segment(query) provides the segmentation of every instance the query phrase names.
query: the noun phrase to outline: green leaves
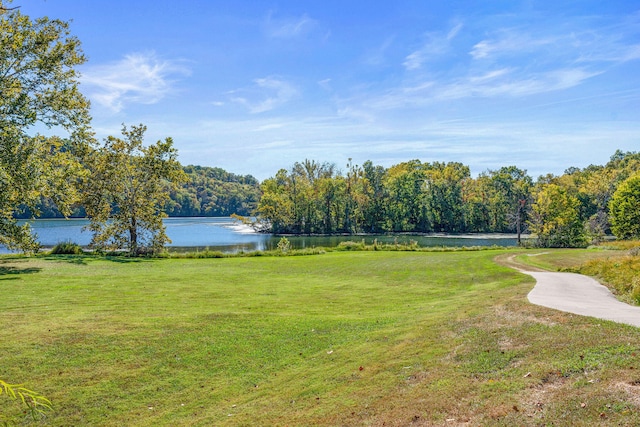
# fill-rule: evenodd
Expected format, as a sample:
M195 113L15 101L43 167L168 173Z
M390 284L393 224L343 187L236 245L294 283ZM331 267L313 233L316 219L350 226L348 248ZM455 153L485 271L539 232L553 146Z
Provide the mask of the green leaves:
M615 192L609 204L611 224L611 229L616 236L623 239L640 237L640 174L636 174L622 183Z
M169 191L185 180L186 176L177 160L177 151L174 147L171 137L148 146L142 145L146 126L141 124L130 128L123 126L122 132L123 138L109 137L104 141L104 145L87 156L87 164L90 174L85 178L83 188L83 199L86 210L91 222L88 228L93 234L91 245L100 250L120 250L125 249L132 255L138 255L142 253L158 253L170 240L166 234L162 219L165 215L162 211L169 198Z
M77 191L74 185L82 170L77 160L77 155L90 140L88 102L79 92L75 67L85 62L78 40L70 35L68 23L58 20L52 20L46 17L33 20L16 10L11 10L0 15L0 243L11 248L18 248L28 252L38 249L27 227L18 227L13 217L19 206L27 207L33 212L41 196L52 198L63 213L69 213L69 207L77 198ZM68 138L46 138L42 136L28 134L33 127L39 124L58 128L67 134Z
M51 401L45 397L34 391L27 388L20 384L10 384L0 379L0 395L4 394L14 400L19 400L27 409L29 414L35 422L47 412L53 410ZM0 421L2 421L2 414L0 414Z

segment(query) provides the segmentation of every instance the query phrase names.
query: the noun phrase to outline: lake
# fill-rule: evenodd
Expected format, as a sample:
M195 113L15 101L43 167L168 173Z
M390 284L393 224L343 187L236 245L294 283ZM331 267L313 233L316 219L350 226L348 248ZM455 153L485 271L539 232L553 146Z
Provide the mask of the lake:
M168 246L175 250L190 250L207 248L228 253L243 251L267 250L276 248L280 237L269 234L257 233L250 228L228 217L198 217L196 218L168 218L164 220L167 230L167 234L172 241ZM414 240L421 246L517 246L516 236L508 234L468 235L455 235L433 234L427 235L391 234L385 235L351 236L287 236L293 248L326 247L333 247L344 241L360 241L364 239L367 244L373 243L374 239L381 243L407 243ZM41 219L28 221L37 235L40 243L45 247L51 247L61 242L71 241L84 246L88 245L91 239L90 233L81 229L89 223L87 219ZM0 246L0 253L9 253L6 249Z

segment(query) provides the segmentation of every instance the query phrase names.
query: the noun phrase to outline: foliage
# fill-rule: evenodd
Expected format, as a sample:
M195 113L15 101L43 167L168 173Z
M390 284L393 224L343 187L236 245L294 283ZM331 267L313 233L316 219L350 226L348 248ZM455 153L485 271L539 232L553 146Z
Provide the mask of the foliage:
M80 255L84 253L83 249L79 244L69 241L63 242L57 244L51 249L50 254L57 255L63 254L72 255Z
M188 178L177 186L168 189L169 197L163 210L168 216L177 217L216 217L237 215L244 216L254 215L260 195L260 189L258 181L250 175L243 176L234 174L219 168L189 165L182 168ZM35 206L40 218L61 218L66 216L59 211L53 199L42 196ZM80 205L73 205L70 213L71 217L85 217L86 213L84 207ZM16 213L15 218L29 219L35 215L28 207L22 206L22 212Z
M609 203L612 232L619 238L623 239L640 238L640 173L627 179L618 187Z
M570 168L561 176L543 175L535 183L526 171L513 166L483 172L476 178L471 178L468 166L454 162L425 163L416 159L386 168L374 165L369 161L360 166L348 162L346 173L336 169L335 165L308 160L294 164L290 170L281 169L275 176L261 183L262 196L258 205L258 224L262 230L278 233L311 234L406 232L422 233L441 232L516 232L519 240L522 233L535 232L538 246L574 247L603 241L610 232L609 204L614 192L623 181L640 170L640 153L616 151L605 166L590 166L584 169Z
M278 250L284 253L288 252L291 248L291 243L286 237L282 236L277 245Z
M0 395L4 394L8 397L14 400L19 400L26 409L28 414L34 421L38 421L45 416L47 411L53 410L51 401L37 392L29 389L20 384L10 384L0 379ZM4 418L3 414L0 414L0 422L4 422L7 426L12 419L2 419Z
M28 227L19 227L13 216L25 207L37 214L36 205L42 196L48 197L55 202L63 213L69 213L69 206L77 197L75 177L82 173L77 158L84 150L90 138L89 129L88 101L78 92L78 75L75 68L85 61L78 39L70 35L68 23L62 21L40 18L33 20L16 10L0 11L0 127L0 244L26 251L35 251L38 247ZM47 137L29 134L40 125L64 132L67 137Z
M539 246L546 247L567 247L586 246L586 240L584 234L584 228L578 213L579 201L569 193L566 189L555 184L550 184L541 188L537 194L533 208L532 219L530 223L530 230L535 234Z
M275 176L264 181L261 186L262 194L258 208L259 218L272 232L281 233L308 234L318 233L322 234L397 231L427 232L432 231L465 231L462 197L462 183L469 178L469 168L458 163L442 163L424 164L417 160L403 163L387 169L374 165L368 160L362 167L348 162L346 175L339 172L333 164L305 160L301 163L295 163L290 171L282 169Z
M260 195L259 184L257 180L250 175L243 176L230 173L220 168L197 166L190 165L182 167L188 179L170 190L169 194L170 198L167 202L164 211L170 216L230 216L234 214L242 216L250 216L254 214Z
M162 210L168 199L168 188L174 187L185 179L184 173L176 159L177 153L170 138L145 147L142 142L147 126L139 125L128 129L124 125L122 131L123 139L110 136L104 142L104 146L92 153L87 160L91 174L84 183L84 205L90 220L88 228L93 233L91 246L100 250L117 250L126 249L130 255L136 255L159 252L169 240L166 234L162 219L165 215Z

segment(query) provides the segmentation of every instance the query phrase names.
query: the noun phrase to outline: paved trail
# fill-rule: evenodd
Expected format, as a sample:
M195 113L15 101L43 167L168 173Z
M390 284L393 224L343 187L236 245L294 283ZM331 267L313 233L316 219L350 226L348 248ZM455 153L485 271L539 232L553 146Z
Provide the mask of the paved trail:
M579 274L524 270L525 266L514 263L513 256L501 261L509 266L533 277L536 281L536 285L528 295L528 300L534 304L571 313L608 320L640 327L640 307L627 304L619 301L608 289L593 278Z
M576 314L594 317L640 327L640 307L629 305L619 301L609 290L594 279L587 276L572 273L540 272L522 271L536 278L536 285L528 295L528 300L534 304Z

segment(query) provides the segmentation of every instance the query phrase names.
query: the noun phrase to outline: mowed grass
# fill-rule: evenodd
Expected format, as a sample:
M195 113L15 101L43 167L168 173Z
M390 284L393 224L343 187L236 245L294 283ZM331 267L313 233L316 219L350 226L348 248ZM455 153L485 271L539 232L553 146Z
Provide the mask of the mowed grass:
M51 425L131 426L296 425L640 425L640 329L532 306L525 299L533 284L532 278L493 262L504 251L490 251L441 253L415 252L345 252L303 257L131 260L84 257L0 258L0 379L23 383L50 398L56 410L44 421ZM0 395L1 411L18 417L21 408Z

